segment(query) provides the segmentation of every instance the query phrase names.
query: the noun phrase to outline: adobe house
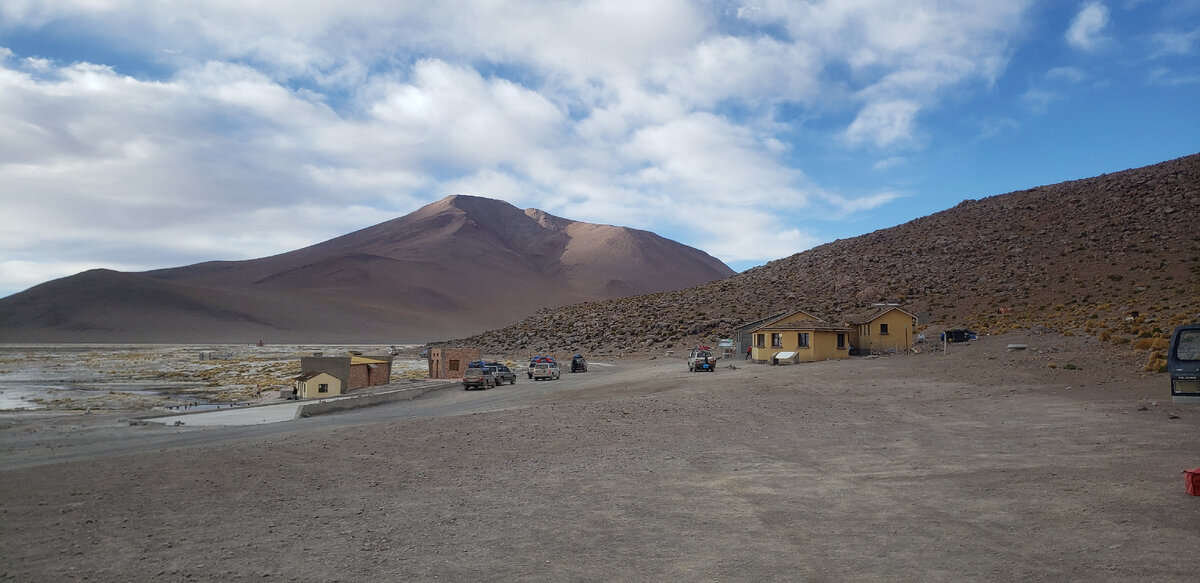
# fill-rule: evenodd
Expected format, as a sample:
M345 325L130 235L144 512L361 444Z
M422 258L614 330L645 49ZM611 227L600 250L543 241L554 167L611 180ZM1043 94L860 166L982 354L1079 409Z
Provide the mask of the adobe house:
M305 372L319 372L326 373L342 382L343 392L347 392L360 388L372 386L384 385L390 383L392 356L364 356L356 355L345 357L329 357L317 356L301 358L301 370Z
M850 341L856 352L875 353L912 350L917 320L916 316L896 306L884 306L870 314L847 317L847 325L853 329Z
M758 363L775 363L779 361L796 362L809 362L849 357L849 337L852 332L850 328L829 323L803 310L797 310L758 327L751 332L751 359Z
M301 399L319 398L342 395L342 381L325 372L307 371L294 379L295 394Z
M430 348L428 355L429 379L451 379L462 378L469 362L481 360L481 351L477 348Z

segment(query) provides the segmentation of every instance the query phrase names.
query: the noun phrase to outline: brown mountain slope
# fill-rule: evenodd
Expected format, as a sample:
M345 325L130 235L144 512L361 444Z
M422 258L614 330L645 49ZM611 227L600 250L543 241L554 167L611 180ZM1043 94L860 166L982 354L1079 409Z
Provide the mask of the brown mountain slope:
M876 302L898 302L912 312L929 312L935 326L968 325L983 333L1041 325L1071 333L1091 334L1115 342L1148 347L1182 321L1200 321L1200 154L1142 168L975 200L967 200L953 208L888 229L823 245L730 277L690 289L545 310L509 328L464 340L496 351L609 350L659 350L727 337L741 324L778 311L803 308L837 321L840 314L858 312Z
M458 195L427 205L414 213L299 250L254 260L212 262L135 274L95 270L43 284L0 300L0 342L120 342L246 342L261 339L271 342L419 342L471 333L506 325L543 307L688 287L733 274L727 266L703 252L644 231L571 221L533 209L522 211L503 201Z

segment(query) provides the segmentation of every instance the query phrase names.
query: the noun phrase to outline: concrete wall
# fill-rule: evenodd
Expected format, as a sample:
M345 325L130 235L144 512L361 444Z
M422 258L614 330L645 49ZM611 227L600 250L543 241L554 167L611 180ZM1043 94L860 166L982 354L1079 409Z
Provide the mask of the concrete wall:
M445 383L431 383L415 388L407 388L353 396L346 396L336 399L320 400L304 404L297 408L295 418L307 417L339 411L353 409L402 400L410 400L431 391L447 388L457 388L457 385Z

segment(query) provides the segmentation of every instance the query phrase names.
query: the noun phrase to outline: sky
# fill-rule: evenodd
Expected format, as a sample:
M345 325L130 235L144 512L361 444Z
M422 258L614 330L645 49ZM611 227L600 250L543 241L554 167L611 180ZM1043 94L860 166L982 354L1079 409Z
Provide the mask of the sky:
M208 261L258 258L293 250L407 214L454 193L485 196L575 220L640 228L704 250L740 271L827 242L901 224L972 199L1138 167L1200 152L1200 0L1029 1L925 0L400 1L396 0L6 0L0 4L0 297L96 267L135 272Z

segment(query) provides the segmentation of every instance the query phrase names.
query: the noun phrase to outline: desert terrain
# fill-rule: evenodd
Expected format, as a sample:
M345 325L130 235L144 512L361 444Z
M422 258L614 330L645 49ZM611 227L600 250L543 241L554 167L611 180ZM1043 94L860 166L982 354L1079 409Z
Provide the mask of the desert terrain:
M1200 565L1193 541L1200 530L1200 498L1185 495L1181 471L1200 465L1200 407L1171 404L1165 375L1142 372L1140 355L1093 339L1023 331L950 346L948 351L773 367L724 360L716 373L690 373L677 355L594 362L591 372L467 393L452 384L417 400L250 428L207 428L130 424L131 412L7 414L0 427L0 579L19 581L319 581L448 580L601 581L962 581L1194 581Z

